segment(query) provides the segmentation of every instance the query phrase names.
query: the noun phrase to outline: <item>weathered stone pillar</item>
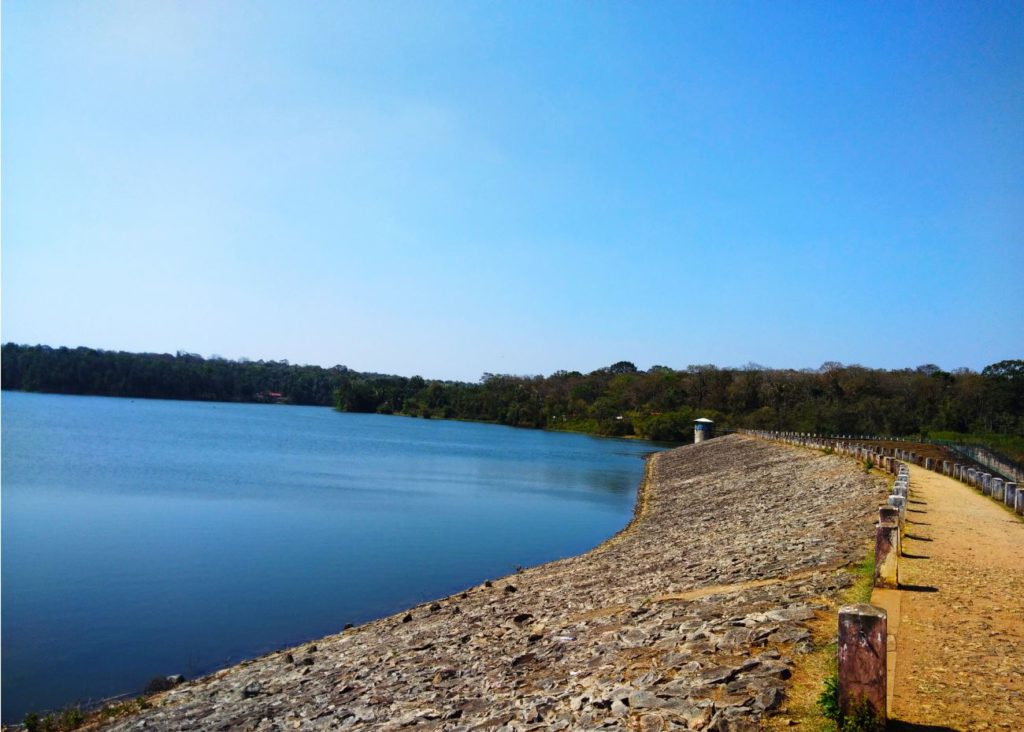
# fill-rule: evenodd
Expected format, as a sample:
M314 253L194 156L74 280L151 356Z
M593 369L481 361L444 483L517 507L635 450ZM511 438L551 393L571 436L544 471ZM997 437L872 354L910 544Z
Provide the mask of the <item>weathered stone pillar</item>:
M879 521L882 523L890 522L894 523L898 522L898 509L890 505L884 505L879 507Z
M934 462L932 458L926 457L924 461L924 465L925 469L930 470L934 470Z
M962 469L962 465L956 462L953 467L953 477L958 480L963 480Z
M1016 492L1015 507L1015 512L1019 515L1024 515L1024 490L1018 488Z
M993 477L990 481L990 494L993 499L1000 502L1004 500L1003 480L998 477Z
M905 520L905 515L906 499L903 495L897 494L888 495L887 504L894 507L899 510L899 516L900 526L902 526Z
M1016 497L1018 490L1017 482L1007 482L1005 485L1005 489L1004 504L1012 509L1015 509L1016 503Z
M987 473L981 473L981 487L983 495L991 495L991 474Z
M892 507L882 507L880 511L880 520L876 527L874 582L874 587L893 588L898 588L898 559L900 551L900 535L898 519L899 511Z
M886 702L887 618L885 610L868 604L843 606L839 612L838 659L839 713L846 718L855 718L866 703L877 720L879 729L884 727L887 716Z
M942 471L944 475L951 476L951 463L947 460L942 460Z
M972 468L967 468L967 483L972 487L976 485L977 477L977 473L976 469Z

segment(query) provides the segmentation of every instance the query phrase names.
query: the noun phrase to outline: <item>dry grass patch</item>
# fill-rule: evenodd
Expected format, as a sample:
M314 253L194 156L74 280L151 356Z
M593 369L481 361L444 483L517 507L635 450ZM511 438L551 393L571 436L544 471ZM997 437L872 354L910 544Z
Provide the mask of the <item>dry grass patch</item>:
M837 614L839 606L869 601L873 587L874 553L872 545L861 564L846 569L855 582L836 598L819 597L820 603L828 606L831 610L818 612L815 618L807 622L815 650L797 658L789 684L784 705L775 715L764 720L763 725L766 730L789 730L795 728L817 732L835 732L836 725L824 716L818 705L818 700L824 689L825 680L836 672L837 636Z

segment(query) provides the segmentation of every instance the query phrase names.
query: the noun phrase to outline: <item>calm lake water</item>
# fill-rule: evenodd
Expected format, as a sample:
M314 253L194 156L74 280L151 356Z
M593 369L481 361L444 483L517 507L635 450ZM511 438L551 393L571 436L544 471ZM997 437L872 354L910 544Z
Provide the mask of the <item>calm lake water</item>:
M514 570L585 551L620 530L630 519L646 453L659 448L648 443L463 423L341 413L325 408L115 399L2 392L2 720L19 721L27 711L58 708L72 702L138 692L152 676L180 673L193 677L242 659L337 631Z

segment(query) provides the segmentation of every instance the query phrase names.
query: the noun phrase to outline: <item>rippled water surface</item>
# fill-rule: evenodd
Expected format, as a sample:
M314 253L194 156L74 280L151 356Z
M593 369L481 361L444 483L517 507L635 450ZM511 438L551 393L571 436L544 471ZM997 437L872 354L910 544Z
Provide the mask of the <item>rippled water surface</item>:
M2 392L2 704L4 721L19 720L25 712L140 690L152 676L181 673L191 677L241 659L340 630L345 623L359 623L526 566L586 551L627 524L651 444L465 423L338 413L325 408L115 399Z

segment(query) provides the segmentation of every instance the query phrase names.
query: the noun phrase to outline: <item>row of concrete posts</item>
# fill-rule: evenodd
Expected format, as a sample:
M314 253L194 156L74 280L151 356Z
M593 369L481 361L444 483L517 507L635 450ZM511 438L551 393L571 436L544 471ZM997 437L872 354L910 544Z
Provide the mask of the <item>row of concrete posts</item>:
M890 438L831 436L805 433L755 430L739 430L743 433L788 444L832 451L864 460L872 460L874 466L895 475L893 463L900 461L920 466L928 470L944 474L978 489L985 495L1003 503L1020 515L1024 515L1024 493L1015 482L1010 482L971 465L919 455L916 451L899 447L885 447L851 441L855 439L865 440L880 439L895 441Z
M864 461L871 460L874 467L895 475L898 461L917 463L918 457L915 452L898 448L889 448L856 442L853 438L824 436L815 434L757 430L738 430L741 433L787 444L829 451L842 455L856 458Z
M887 614L884 609L870 604L860 603L839 608L838 620L838 700L840 712L845 718L853 719L868 711L880 728L884 727L887 717ZM859 444L846 439L804 434L757 431L745 432L766 439L828 451L866 461L896 477L885 505L879 507L879 517L876 529L874 586L896 588L899 581L899 562L909 494L909 470L902 460L914 460L917 456L906 450Z
M1015 511L1019 515L1024 515L1024 491L1020 490L1017 483L1006 481L1002 478L968 465L944 461L940 472L979 490L984 495L989 496L994 500L1001 503Z
M838 674L839 708L846 718L855 718L867 706L881 729L887 718L887 614L885 610L871 604L861 603L840 608L838 624ZM909 468L894 456L876 454L880 467L896 476L885 505L880 506L875 541L874 587L898 589L900 560L910 486Z
M903 537L910 486L909 463L946 475L975 488L1024 516L1024 491L1015 484L970 465L918 455L915 451L898 447L884 447L856 442L845 436L834 437L803 433L743 430L744 433L770 440L833 452L862 460L895 476L890 494L885 505L880 506L875 541L874 587L898 589ZM887 616L884 609L868 604L857 604L839 608L838 667L839 706L844 717L853 718L868 705L871 713L881 726L887 718L886 697Z

